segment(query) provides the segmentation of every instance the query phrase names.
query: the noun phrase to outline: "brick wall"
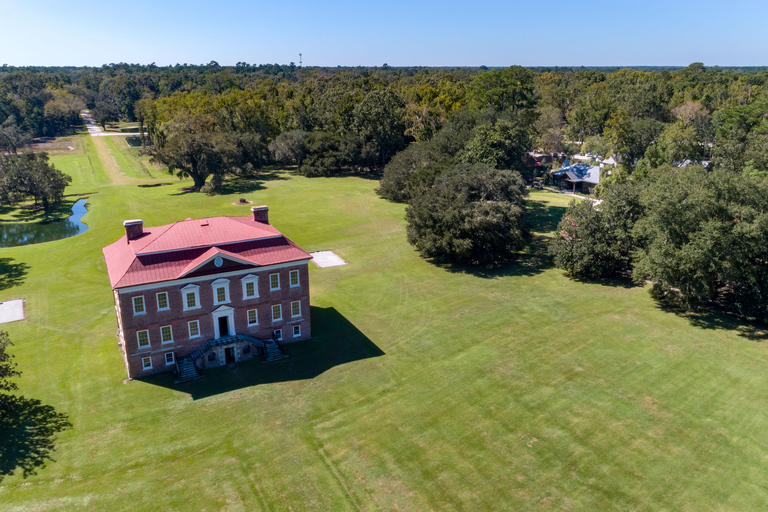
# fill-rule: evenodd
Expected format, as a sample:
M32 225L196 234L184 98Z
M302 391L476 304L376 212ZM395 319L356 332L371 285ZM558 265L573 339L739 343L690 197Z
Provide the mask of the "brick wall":
M138 377L175 369L175 365L165 365L165 353L174 352L176 358L184 357L215 336L214 318L211 313L223 306L233 308L235 334L244 334L260 339L271 338L274 329L283 329L282 343L307 339L311 337L311 331L308 274L308 266L305 262L294 266L262 270L253 269L234 276L208 275L193 282L198 286L199 308L185 311L182 289L190 284L173 282L155 288L115 294L118 325L122 325L122 337L129 377ZM229 283L229 301L224 304L215 304L213 282L220 279L227 279ZM244 300L242 278L248 275L258 276L258 297ZM142 349L138 348L137 331L148 330L151 346ZM133 298L137 296L143 296L145 313L134 315ZM169 310L158 310L157 293L167 292ZM171 326L173 341L166 343L161 342L161 330L162 326ZM188 323L194 320L199 321L200 337L190 338ZM257 309L258 325L248 326L247 310ZM277 321L272 321L272 306L280 304L283 318ZM280 289L270 290L270 274L279 274ZM292 317L290 303L294 301L300 301L301 316ZM290 287L290 273L293 269L299 271L299 286ZM143 370L142 357L152 357L152 369ZM293 328L297 324L300 328L300 336L293 337Z

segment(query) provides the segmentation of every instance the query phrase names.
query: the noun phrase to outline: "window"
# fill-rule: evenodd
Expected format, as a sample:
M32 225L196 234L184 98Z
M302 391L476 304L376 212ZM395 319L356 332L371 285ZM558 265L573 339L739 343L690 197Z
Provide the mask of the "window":
M132 298L133 304L134 314L142 314L146 313L144 301L144 296L137 296Z
M279 274L270 274L269 279L270 277L270 290L276 290L280 289L280 283Z
M152 369L152 364L151 357L143 357L142 360L142 368L145 369Z
M273 331L273 339L280 341L282 340L282 329L278 329Z
M146 348L150 346L150 340L148 330L137 331L137 337L138 345L139 349Z
M209 352L208 358L207 358L209 362L215 361L216 360L216 356L215 352L211 352L210 354Z
M175 363L175 359L174 354L173 352L168 352L164 354L165 360L165 362L166 366L171 365Z
M189 338L193 338L200 337L200 333L199 322L198 320L194 320L189 322L188 321L189 337Z
M243 294L243 299L247 299L254 298L258 297L258 280L257 276L249 275L242 278Z
M300 325L296 325L294 326L293 327L293 337L300 337L301 335L301 329Z
M199 292L199 286L190 284L182 288L183 308L186 312L186 310L196 309L200 307Z
M159 311L164 310L170 310L168 299L168 292L161 292L156 295L157 299L157 306Z
M247 318L248 324L249 326L258 325L258 321L257 310L253 309L254 310L248 310L247 313Z
M296 317L301 316L301 310L300 301L292 301L291 304L291 315L292 317Z
M289 274L290 287L294 287L299 286L299 271L297 270L291 270Z
M162 343L169 343L173 342L172 329L173 328L169 325L170 326L162 326L161 329L161 339Z
M244 354L249 354L251 351L250 345L247 345L243 347L242 352Z
M229 281L225 279L218 279L212 283L213 290L214 304L223 304L229 302Z
M273 305L272 308L272 317L273 321L277 321L282 319L281 305L277 304L279 305Z

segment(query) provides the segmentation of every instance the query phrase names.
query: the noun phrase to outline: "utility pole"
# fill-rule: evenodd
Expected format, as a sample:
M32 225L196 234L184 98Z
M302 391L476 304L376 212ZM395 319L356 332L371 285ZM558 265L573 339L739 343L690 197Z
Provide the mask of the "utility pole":
M299 67L302 67L302 53L299 53L300 58Z

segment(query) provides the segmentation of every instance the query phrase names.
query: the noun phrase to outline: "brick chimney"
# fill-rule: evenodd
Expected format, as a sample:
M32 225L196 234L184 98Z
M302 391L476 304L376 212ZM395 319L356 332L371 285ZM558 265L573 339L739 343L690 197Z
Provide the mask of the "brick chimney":
M131 240L135 240L143 235L143 221L140 219L136 219L134 220L125 220L123 223L125 229L127 241L130 243Z
M269 224L268 215L268 206L256 206L251 208L252 213L254 221L266 224Z

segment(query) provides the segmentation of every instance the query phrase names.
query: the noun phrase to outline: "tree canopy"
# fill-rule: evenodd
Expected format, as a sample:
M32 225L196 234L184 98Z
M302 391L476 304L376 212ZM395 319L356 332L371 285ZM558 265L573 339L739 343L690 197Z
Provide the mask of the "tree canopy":
M525 187L521 176L515 171L497 170L484 163L468 164L458 165L438 178L432 188L412 199L406 211L408 240L426 257L444 261L484 265L500 263L512 257L513 252L522 248L526 239L526 231L523 225Z

